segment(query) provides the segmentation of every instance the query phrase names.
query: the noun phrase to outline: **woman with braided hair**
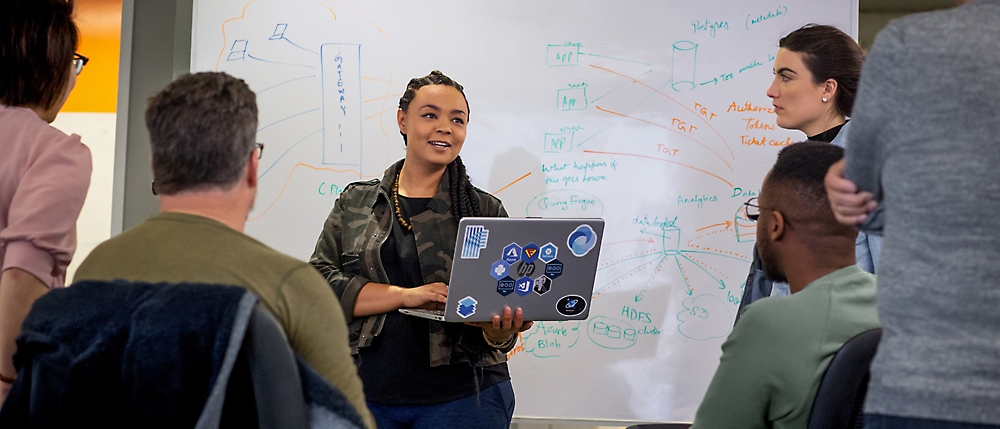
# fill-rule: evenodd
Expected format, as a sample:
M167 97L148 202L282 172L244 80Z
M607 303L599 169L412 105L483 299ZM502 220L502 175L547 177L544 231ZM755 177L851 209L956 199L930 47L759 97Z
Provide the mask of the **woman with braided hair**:
M310 260L337 293L349 324L350 340L369 406L380 428L509 428L514 401L505 355L516 345L517 333L529 329L532 323L522 320L521 309L508 309L490 323L461 324L441 322L399 314L398 308L444 309L459 219L470 216L507 217L501 201L471 184L459 154L465 141L469 107L462 86L437 70L410 81L400 101L396 119L406 148L405 158L388 167L382 179L349 184L335 203Z

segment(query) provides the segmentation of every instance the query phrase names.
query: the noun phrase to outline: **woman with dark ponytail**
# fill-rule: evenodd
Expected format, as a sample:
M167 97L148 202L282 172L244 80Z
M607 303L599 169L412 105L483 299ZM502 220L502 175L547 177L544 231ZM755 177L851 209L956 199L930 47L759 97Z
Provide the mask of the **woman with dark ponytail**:
M515 404L505 356L516 344L517 333L528 329L532 323L523 321L520 309L506 309L503 317L495 316L492 323L454 324L403 315L396 310L403 308L444 309L459 219L472 216L507 217L501 201L471 184L459 154L465 141L469 107L462 86L437 70L410 81L400 101L396 119L406 148L405 158L386 169L383 179L349 184L334 204L311 260L340 299L349 326L350 340L369 406L380 428L509 428Z

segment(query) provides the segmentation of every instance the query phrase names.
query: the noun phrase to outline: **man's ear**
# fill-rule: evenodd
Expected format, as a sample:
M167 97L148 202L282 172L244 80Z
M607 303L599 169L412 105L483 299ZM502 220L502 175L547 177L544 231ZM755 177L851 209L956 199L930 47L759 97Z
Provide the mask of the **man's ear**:
M767 232L769 234L770 240L776 242L782 239L786 230L787 224L783 214L781 212L774 210L770 210L770 216L772 216L772 221Z
M252 151L249 162L246 169L246 174L244 179L249 188L256 188L258 184L258 177L257 173L259 166L259 159L257 156L257 151Z

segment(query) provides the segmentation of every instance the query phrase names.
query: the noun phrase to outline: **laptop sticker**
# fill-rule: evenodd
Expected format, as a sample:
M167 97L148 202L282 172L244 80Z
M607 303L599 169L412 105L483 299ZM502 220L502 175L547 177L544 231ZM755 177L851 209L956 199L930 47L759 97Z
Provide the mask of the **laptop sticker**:
M471 296L467 296L458 302L459 306L457 308L457 314L463 318L467 318L475 314L477 301L473 298Z
M587 303L585 299L578 295L567 295L559 300L556 305L559 313L565 316L573 316L581 314L586 309Z
M556 259L558 251L558 247L551 242L541 247L538 259L545 263L551 262L552 260Z
M536 269L536 264L528 262L520 261L522 262L517 263L516 267L517 275L523 277L528 276L532 276Z
M491 270L490 275L497 280L501 280L508 275L509 270L510 266L507 262L502 260L498 260L491 265Z
M501 296L506 296L514 292L515 284L515 280L508 276L498 281L497 291Z
M487 247L488 237L489 231L480 225L468 225L466 228L461 255L461 259L478 259L481 250Z
M534 280L535 285L534 288L535 293L541 296L548 292L551 288L552 280L544 275L539 277Z
M551 279L555 279L562 275L563 271L563 263L557 259L545 265L545 275Z
M532 290L534 286L534 282L531 278L527 277L523 277L518 279L515 287L515 292L520 296L525 296L529 294Z
M522 250L522 260L526 262L534 262L538 257L539 252L539 248L536 244L532 242L525 246Z
M597 240L597 236L593 229L588 224L582 224L575 229L567 238L567 244L571 252L575 257L582 257L595 247Z
M503 249L502 259L509 264L513 264L517 262L521 259L521 247L516 243L511 243Z

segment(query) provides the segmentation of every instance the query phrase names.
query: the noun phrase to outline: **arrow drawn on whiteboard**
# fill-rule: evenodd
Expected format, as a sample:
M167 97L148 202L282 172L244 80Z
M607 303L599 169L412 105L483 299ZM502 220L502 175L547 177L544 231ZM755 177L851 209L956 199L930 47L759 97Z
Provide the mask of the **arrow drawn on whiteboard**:
M638 79L609 69L592 64L589 65L592 67L601 70L623 77L643 86L668 99L679 105L697 117L716 133L717 135L723 142L729 151L732 158L735 160L735 156L727 141L715 127L700 115L689 108L684 104L678 101L669 95Z
M729 229L732 224L733 223L727 220L722 223L719 223L700 228L695 230L697 232L707 229L719 226L723 226L724 224L725 228L723 229Z
M659 272L662 270L663 262L667 260L670 257L664 257L656 267L654 272L647 281L644 285L641 291L635 297L635 302L639 302L642 301L645 292L649 285ZM678 259L674 256L675 261Z
M719 83L718 82L718 78L713 78L713 79L699 84L701 85L705 85L710 83L715 84Z
M651 64L641 61L633 60L618 58L590 53L578 52L578 54L592 56L602 58L619 61L634 63L643 64L647 66L651 66Z
M636 117L602 108L602 107L594 105L596 109L603 112L631 119L646 123L673 132L698 144L708 150L721 160L731 171L734 171L732 167L723 157L706 145L678 130L664 125L649 121Z

